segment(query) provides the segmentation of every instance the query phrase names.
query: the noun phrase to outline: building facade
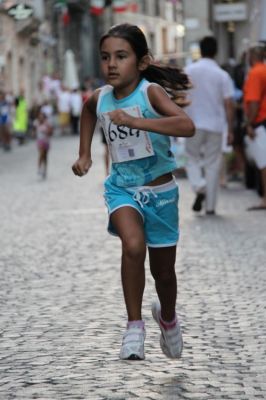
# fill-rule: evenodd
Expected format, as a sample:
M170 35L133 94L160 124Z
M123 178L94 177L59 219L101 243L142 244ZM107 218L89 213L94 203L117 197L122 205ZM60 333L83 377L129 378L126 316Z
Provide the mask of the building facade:
M174 62L183 57L183 39L184 35L183 16L183 1L179 0L96 0L84 1L64 0L60 0L57 14L53 20L53 34L57 39L57 53L60 54L57 65L59 70L63 70L63 54L67 49L71 49L75 54L76 62L81 82L88 76L100 77L99 51L98 46L100 36L113 25L119 23L126 22L139 25L145 34L147 38L149 46L155 58L168 62ZM68 17L62 25L62 8L67 6Z
M30 105L38 97L40 80L43 75L57 72L63 77L66 50L71 49L74 53L77 68L81 84L88 76L101 77L98 47L100 35L113 24L127 22L139 25L147 37L148 44L155 59L181 65L199 57L198 42L205 35L212 34L218 39L219 47L218 62L224 64L230 59L238 60L243 52L252 43L259 41L266 41L266 0L74 0L24 0L23 2L14 0L0 0L0 86L16 95L23 90Z
M138 2L134 12L132 12L130 8L122 14L123 13L115 13L113 17L113 22L116 23L128 22L133 24L137 24L143 31L147 39L149 47L155 59L164 61L165 62L173 62L175 61L182 62L184 57L183 45L184 35L185 34L183 20L183 1L161 0L143 0Z
M238 60L251 44L261 41L266 41L266 0L231 0L231 2L219 0L210 0L210 6L211 10L210 19L211 28L219 43L219 61L224 62L231 59L234 60Z
M40 0L30 1L23 3L9 0L0 2L0 84L2 88L16 96L23 92L29 105L38 99L39 91L39 84L42 76L52 70L52 56L51 49L55 43L50 33L49 23L45 18L45 11L44 2Z
M188 56L188 62L200 57L198 45L200 39L206 35L213 35L218 39L219 51L217 57L217 61L221 64L225 64L229 62L237 62L243 53L253 43L261 41L266 41L266 0L187 0L183 2L184 6L184 22L185 28L184 49Z

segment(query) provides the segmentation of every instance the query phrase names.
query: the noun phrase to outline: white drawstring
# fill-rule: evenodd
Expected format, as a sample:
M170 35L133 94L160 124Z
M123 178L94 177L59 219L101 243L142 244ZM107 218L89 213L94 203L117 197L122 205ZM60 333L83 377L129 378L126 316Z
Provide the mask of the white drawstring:
M150 199L150 195L152 194L156 199L158 196L151 188L144 187L146 188L138 188L134 193L133 198L140 206L141 208L145 207L143 206L148 203Z

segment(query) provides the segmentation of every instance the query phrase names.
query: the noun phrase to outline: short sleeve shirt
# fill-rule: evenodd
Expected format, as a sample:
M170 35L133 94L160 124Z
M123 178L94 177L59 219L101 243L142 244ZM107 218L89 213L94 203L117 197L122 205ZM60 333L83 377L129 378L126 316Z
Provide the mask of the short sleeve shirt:
M185 69L192 83L192 88L189 90L188 97L190 104L186 109L186 111L195 124L196 128L219 133L223 133L227 123L226 115L225 111L224 100L229 98L233 98L234 92L233 82L228 73L221 68L219 66L214 60L207 58L203 58L198 61L189 65Z
M262 63L258 63L250 69L244 85L244 103L246 110L249 102L259 102L259 108L257 116L254 122L257 123L266 120L266 65Z

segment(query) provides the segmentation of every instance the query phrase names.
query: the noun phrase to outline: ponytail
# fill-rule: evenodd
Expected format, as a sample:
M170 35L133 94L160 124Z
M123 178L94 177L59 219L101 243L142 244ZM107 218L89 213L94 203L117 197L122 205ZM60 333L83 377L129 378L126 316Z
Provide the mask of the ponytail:
M172 100L178 105L182 107L188 105L188 100L187 102L185 91L189 89L191 85L187 75L178 67L170 66L152 62L141 74L141 76L151 82L157 83L164 88Z

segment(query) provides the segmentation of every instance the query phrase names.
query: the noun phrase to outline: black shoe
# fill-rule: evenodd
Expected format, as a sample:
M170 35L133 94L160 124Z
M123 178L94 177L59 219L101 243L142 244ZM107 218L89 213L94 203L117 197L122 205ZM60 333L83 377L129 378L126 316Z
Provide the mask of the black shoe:
M200 212L202 208L202 204L205 198L205 194L203 193L198 193L195 200L193 205L192 207L193 211Z
M206 211L206 215L216 215L216 214L215 210L208 210L210 211Z

